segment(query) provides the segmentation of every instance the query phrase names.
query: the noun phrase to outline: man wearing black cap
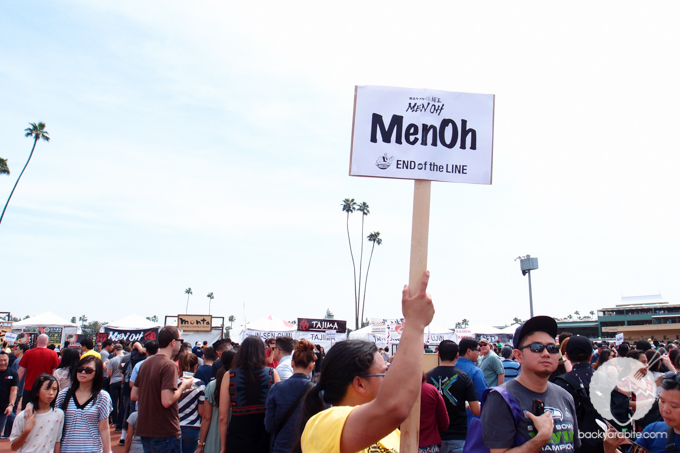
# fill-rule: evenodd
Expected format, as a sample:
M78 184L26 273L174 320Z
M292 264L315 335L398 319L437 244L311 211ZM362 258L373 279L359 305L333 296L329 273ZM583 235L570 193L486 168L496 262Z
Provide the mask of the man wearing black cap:
M563 389L549 382L550 375L557 368L560 350L555 341L557 333L557 323L552 317L538 316L532 318L517 328L513 339L514 353L522 368L522 373L515 379L502 385L517 402L522 413L517 424L510 407L496 390L489 393L483 406L481 418L484 443L492 453L516 453L548 451L574 452L581 444L578 434L578 428L573 398ZM540 415L534 415L534 409L539 403L543 403L545 412Z
M556 378L554 383L567 391L574 399L579 430L584 433L588 432L596 434L584 436L583 441L582 451L596 453L604 451L603 440L598 434L601 430L595 421L598 415L590 400L590 386L594 371L590 364L592 353L592 347L589 339L579 335L569 337L566 347L566 356L573 366L572 371Z

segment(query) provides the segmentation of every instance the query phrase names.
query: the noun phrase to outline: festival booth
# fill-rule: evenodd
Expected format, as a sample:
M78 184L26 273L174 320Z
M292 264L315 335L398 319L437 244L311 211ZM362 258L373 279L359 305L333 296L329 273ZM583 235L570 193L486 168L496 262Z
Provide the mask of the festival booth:
M68 321L51 312L45 312L35 316L13 323L12 332L18 334L15 343L26 343L31 347L35 346L35 342L39 334L47 334L49 338L49 344L53 344L62 347L66 339L77 334L78 326L74 323Z
M120 340L131 341L138 341L143 342L151 340L157 340L157 335L160 328L160 325L136 314L132 314L112 322L104 326L96 336L96 342L102 342L109 339L115 342Z
M316 345L321 345L326 352L336 342L347 340L346 320L307 318L298 318L297 323L297 330L295 339L300 340L305 339Z
M479 340L484 339L492 343L511 344L514 334L514 329L511 334L503 330L487 325L478 324L467 329L473 334L475 339Z
M386 318L372 318L369 326L350 333L350 339L360 339L374 342L378 347L389 348L392 355L396 352L404 325L404 318L398 318L388 319ZM449 329L435 324L431 324L425 328L423 335L423 343L431 346L435 346L445 340L457 341L456 333Z
M265 341L269 338L275 338L278 336L287 336L295 338L297 329L296 325L282 319L270 315L270 316L248 323L246 327L240 334L241 341L248 336L257 336Z
M210 346L217 341L223 338L224 322L224 317L220 317L209 315L185 314L181 314L176 316L165 316L165 325L176 326L182 333L182 338L193 347L197 342L202 345L205 340Z

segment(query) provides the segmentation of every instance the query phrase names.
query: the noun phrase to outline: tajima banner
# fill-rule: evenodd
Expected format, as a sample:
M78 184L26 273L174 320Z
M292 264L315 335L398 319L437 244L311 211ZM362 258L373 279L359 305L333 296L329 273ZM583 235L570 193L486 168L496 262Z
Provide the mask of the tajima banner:
M494 95L465 93L426 89L417 89L377 86L356 86L355 96L350 175L479 184L492 184Z
M120 340L131 341L138 341L143 342L157 339L158 328L142 329L116 329L104 327L104 332L97 333L96 341L101 342L109 339L115 342Z
M327 319L303 318L297 318L297 325L298 331L313 332L325 332L332 329L338 333L346 333L346 321L341 320Z

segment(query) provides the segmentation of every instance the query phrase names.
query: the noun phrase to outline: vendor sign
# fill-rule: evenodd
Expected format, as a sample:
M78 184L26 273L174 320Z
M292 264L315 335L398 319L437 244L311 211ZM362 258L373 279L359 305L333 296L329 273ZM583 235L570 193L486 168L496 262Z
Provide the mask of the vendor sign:
M0 321L0 342L1 342L5 339L5 335L11 332L12 330L13 322L9 321Z
M212 315L183 315L179 314L178 317L178 328L185 331L212 332Z
M101 342L109 339L115 342L121 340L136 342L135 341L143 342L153 340L157 340L158 328L140 329L117 329L104 327L104 332L97 333L96 341Z
M333 330L339 333L346 333L346 321L342 320L307 318L298 318L297 323L298 331L321 332L325 332L329 330Z

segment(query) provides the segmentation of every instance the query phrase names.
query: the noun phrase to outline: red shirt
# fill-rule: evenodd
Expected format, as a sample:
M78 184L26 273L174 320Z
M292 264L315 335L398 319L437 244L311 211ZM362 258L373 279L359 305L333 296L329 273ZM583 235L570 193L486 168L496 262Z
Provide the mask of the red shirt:
M39 375L44 373L51 374L55 368L59 365L59 358L55 351L45 348L36 348L26 351L21 360L20 366L26 369L24 385L25 389L31 390L35 380Z
M272 368L276 368L280 362L274 357L271 365L266 365L269 366ZM265 351L265 355L268 360L270 356L272 353L273 355L273 351L271 348L267 348Z
M440 436L439 431L445 431L449 425L449 416L443 398L435 386L423 381L421 389L420 431L419 444L420 448L436 445L441 445L442 441Z

